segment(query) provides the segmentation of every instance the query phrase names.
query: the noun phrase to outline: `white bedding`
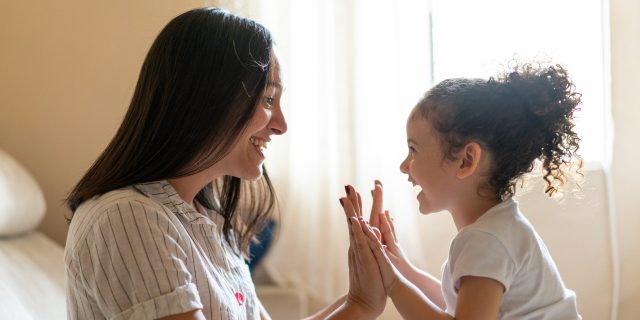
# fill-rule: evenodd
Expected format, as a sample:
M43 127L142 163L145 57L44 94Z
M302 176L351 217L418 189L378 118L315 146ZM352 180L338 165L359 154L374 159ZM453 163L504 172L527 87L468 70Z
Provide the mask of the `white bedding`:
M0 238L0 319L66 319L66 312L64 280L63 248L39 232L33 232L29 234L13 238Z

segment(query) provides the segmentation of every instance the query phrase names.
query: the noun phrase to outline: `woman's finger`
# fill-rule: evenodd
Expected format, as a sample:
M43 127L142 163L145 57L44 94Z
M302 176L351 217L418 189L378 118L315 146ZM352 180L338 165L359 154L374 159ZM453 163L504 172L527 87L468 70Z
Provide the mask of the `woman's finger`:
M344 197L339 199L341 206L342 206L345 213L346 218L348 219L352 217L358 217L356 210L354 205L350 198L346 197L347 198Z
M377 227L371 226L372 229L374 233L378 240L383 241L383 236L381 232Z
M354 288L358 283L358 278L357 265L355 261L355 254L352 248L350 246L348 253L349 278L350 288Z
M356 191L355 193L356 193L358 208L358 210L359 216L363 217L362 216L362 199L360 193Z
M375 261L371 254L367 238L363 230L367 228L367 227L362 220L362 223L359 219L351 217L351 228L353 231L353 241L355 242L355 246L354 246L356 262L361 263L367 264Z
M351 202L354 208L357 215L360 216L362 215L360 209L361 207L358 194L354 187L350 185L345 185L345 189L347 193L347 197Z

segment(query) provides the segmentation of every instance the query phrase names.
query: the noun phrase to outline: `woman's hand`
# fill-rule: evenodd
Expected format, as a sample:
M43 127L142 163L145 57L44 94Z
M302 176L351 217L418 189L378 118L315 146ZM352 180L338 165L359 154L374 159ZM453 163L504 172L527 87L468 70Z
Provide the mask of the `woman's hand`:
M362 219L361 202L361 197L351 186L346 187L347 197L341 198L340 201L342 205L347 219L350 237L350 246L348 255L349 273L349 290L347 295L346 304L351 307L359 309L365 318L376 317L382 313L386 304L387 296L378 265L374 256L371 250L367 239L364 235L360 222L365 223Z
M375 231L362 217L361 212L361 200L360 196L353 187L349 186L347 188L348 197L341 199L349 224L351 248L350 249L350 258L355 259L349 263L360 264L361 268L354 270L356 276L363 276L355 280L367 278L371 281L377 280L382 282L382 288L385 295L389 294L395 283L402 277L387 256L383 245ZM380 287L377 283L374 287L379 291Z

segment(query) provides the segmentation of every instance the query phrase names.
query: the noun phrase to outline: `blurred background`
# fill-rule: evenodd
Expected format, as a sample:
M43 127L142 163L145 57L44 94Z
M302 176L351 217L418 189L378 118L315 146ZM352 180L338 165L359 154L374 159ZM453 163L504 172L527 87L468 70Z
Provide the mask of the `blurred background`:
M374 178L384 182L385 206L394 214L401 243L415 264L438 276L456 230L447 212L424 217L417 212L415 192L398 169L406 154L405 123L409 112L428 87L448 77L489 77L507 68L513 60L533 58L565 65L584 101L577 120L586 167L582 190L558 200L545 198L541 178L530 180L516 198L548 246L568 287L577 292L579 308L585 319L640 319L640 218L635 199L640 190L636 125L640 117L637 76L640 72L640 2L636 0L466 0L413 0L391 1L369 0L297 0L205 1L178 0L92 1L0 1L0 148L17 160L41 186L47 209L36 229L62 248L67 234L65 196L112 138L128 106L144 56L156 35L171 18L189 9L204 6L219 6L261 22L272 31L280 55L286 90L282 102L289 125L288 134L274 139L267 153L267 165L279 195L281 212L275 241L260 265L258 290L274 319L295 319L315 311L346 292L348 237L337 199L344 192L343 185L352 184L361 191L367 208ZM383 319L399 319L390 302Z

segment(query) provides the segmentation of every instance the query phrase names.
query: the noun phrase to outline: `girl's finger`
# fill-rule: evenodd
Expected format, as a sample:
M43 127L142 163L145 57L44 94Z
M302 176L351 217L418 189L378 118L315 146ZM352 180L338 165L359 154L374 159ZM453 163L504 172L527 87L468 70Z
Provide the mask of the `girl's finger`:
M373 201L369 221L372 226L379 227L380 220L379 219L379 213L380 215L383 211L382 183L378 180L374 180L374 188L372 191L372 195Z
M394 238L396 238L395 227L394 223L393 218L387 209L386 211L385 209L385 217L387 221L390 226L390 228L393 234Z
M385 241L385 244L390 245L395 243L396 241L395 234L387 218L387 214L381 214L380 217L380 226L381 232Z

